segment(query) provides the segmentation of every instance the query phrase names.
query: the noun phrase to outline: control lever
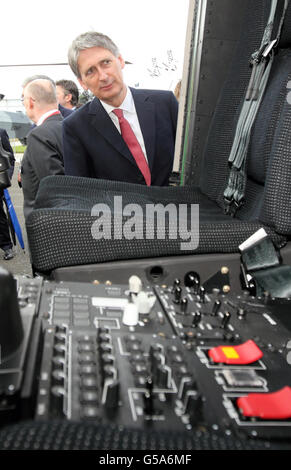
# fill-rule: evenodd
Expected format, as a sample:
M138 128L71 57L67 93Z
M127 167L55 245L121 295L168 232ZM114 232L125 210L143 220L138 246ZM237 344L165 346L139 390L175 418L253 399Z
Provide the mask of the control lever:
M110 376L105 379L103 389L101 401L102 405L103 405L107 408L113 408L118 406L119 392L119 382L117 378L117 370L114 368L112 368L113 376Z
M18 303L16 286L16 282L12 275L5 269L0 266L0 344L1 348L0 367L20 346L24 337L24 332Z
M181 299L182 292L182 288L178 286L174 289L174 298L173 302L176 303L180 303Z

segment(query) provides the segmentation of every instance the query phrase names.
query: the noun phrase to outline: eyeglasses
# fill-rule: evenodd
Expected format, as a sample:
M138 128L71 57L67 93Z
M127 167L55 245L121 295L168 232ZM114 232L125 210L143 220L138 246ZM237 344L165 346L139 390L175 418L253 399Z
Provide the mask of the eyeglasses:
M24 103L25 99L29 98L33 101L35 102L36 100L30 96L24 96L26 97L22 96L21 99L22 105Z

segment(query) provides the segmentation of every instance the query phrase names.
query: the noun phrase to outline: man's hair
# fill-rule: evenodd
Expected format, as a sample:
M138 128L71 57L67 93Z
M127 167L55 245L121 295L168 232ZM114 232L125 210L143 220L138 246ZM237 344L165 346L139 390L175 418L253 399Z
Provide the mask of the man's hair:
M55 84L51 80L45 79L35 79L27 84L26 91L30 94L34 100L42 106L48 104L53 104L57 102L56 91Z
M23 89L25 87L31 82L35 80L41 79L48 80L53 84L55 85L55 84L54 80L49 77L48 76L39 74L40 75L33 75L29 77L28 77L23 81L22 85Z
M69 49L68 54L68 61L71 68L74 74L79 78L81 78L78 68L78 58L81 51L87 49L94 47L100 47L109 50L114 56L118 57L120 53L119 52L118 48L112 40L107 36L101 33L93 31L89 31L78 36L72 43Z
M78 104L79 96L79 91L77 86L74 81L63 79L56 81L56 86L61 86L64 90L65 95L71 94L72 96L70 102L72 106L76 106Z

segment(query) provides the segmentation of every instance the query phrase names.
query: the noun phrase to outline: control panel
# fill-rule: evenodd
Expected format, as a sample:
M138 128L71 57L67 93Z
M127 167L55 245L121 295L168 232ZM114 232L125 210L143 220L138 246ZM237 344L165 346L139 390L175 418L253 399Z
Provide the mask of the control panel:
M16 290L18 299L19 316L23 329L18 345L1 362L0 386L3 397L0 418L5 415L7 423L27 416L39 422L54 420L90 421L139 430L172 431L191 433L206 429L251 439L258 438L288 442L291 432L291 299L255 298L245 291L238 295L217 288L207 289L200 283L198 273L186 273L185 279L176 279L172 285L142 285L140 279L133 275L125 284L96 284L45 281L40 278L17 278ZM2 349L7 339L7 335L1 339ZM10 414L12 401L15 414Z

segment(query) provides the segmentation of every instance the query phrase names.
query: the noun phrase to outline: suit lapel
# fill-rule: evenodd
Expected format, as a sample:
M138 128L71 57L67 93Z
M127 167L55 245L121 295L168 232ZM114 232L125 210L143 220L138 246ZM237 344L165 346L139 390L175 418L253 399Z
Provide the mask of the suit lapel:
M150 170L152 170L154 160L155 144L155 104L147 100L147 94L143 90L139 90L131 88L136 110L144 140L148 161Z
M116 150L135 165L136 164L128 148L114 124L108 114L105 110L100 102L95 98L91 103L89 109L89 118L92 125Z

